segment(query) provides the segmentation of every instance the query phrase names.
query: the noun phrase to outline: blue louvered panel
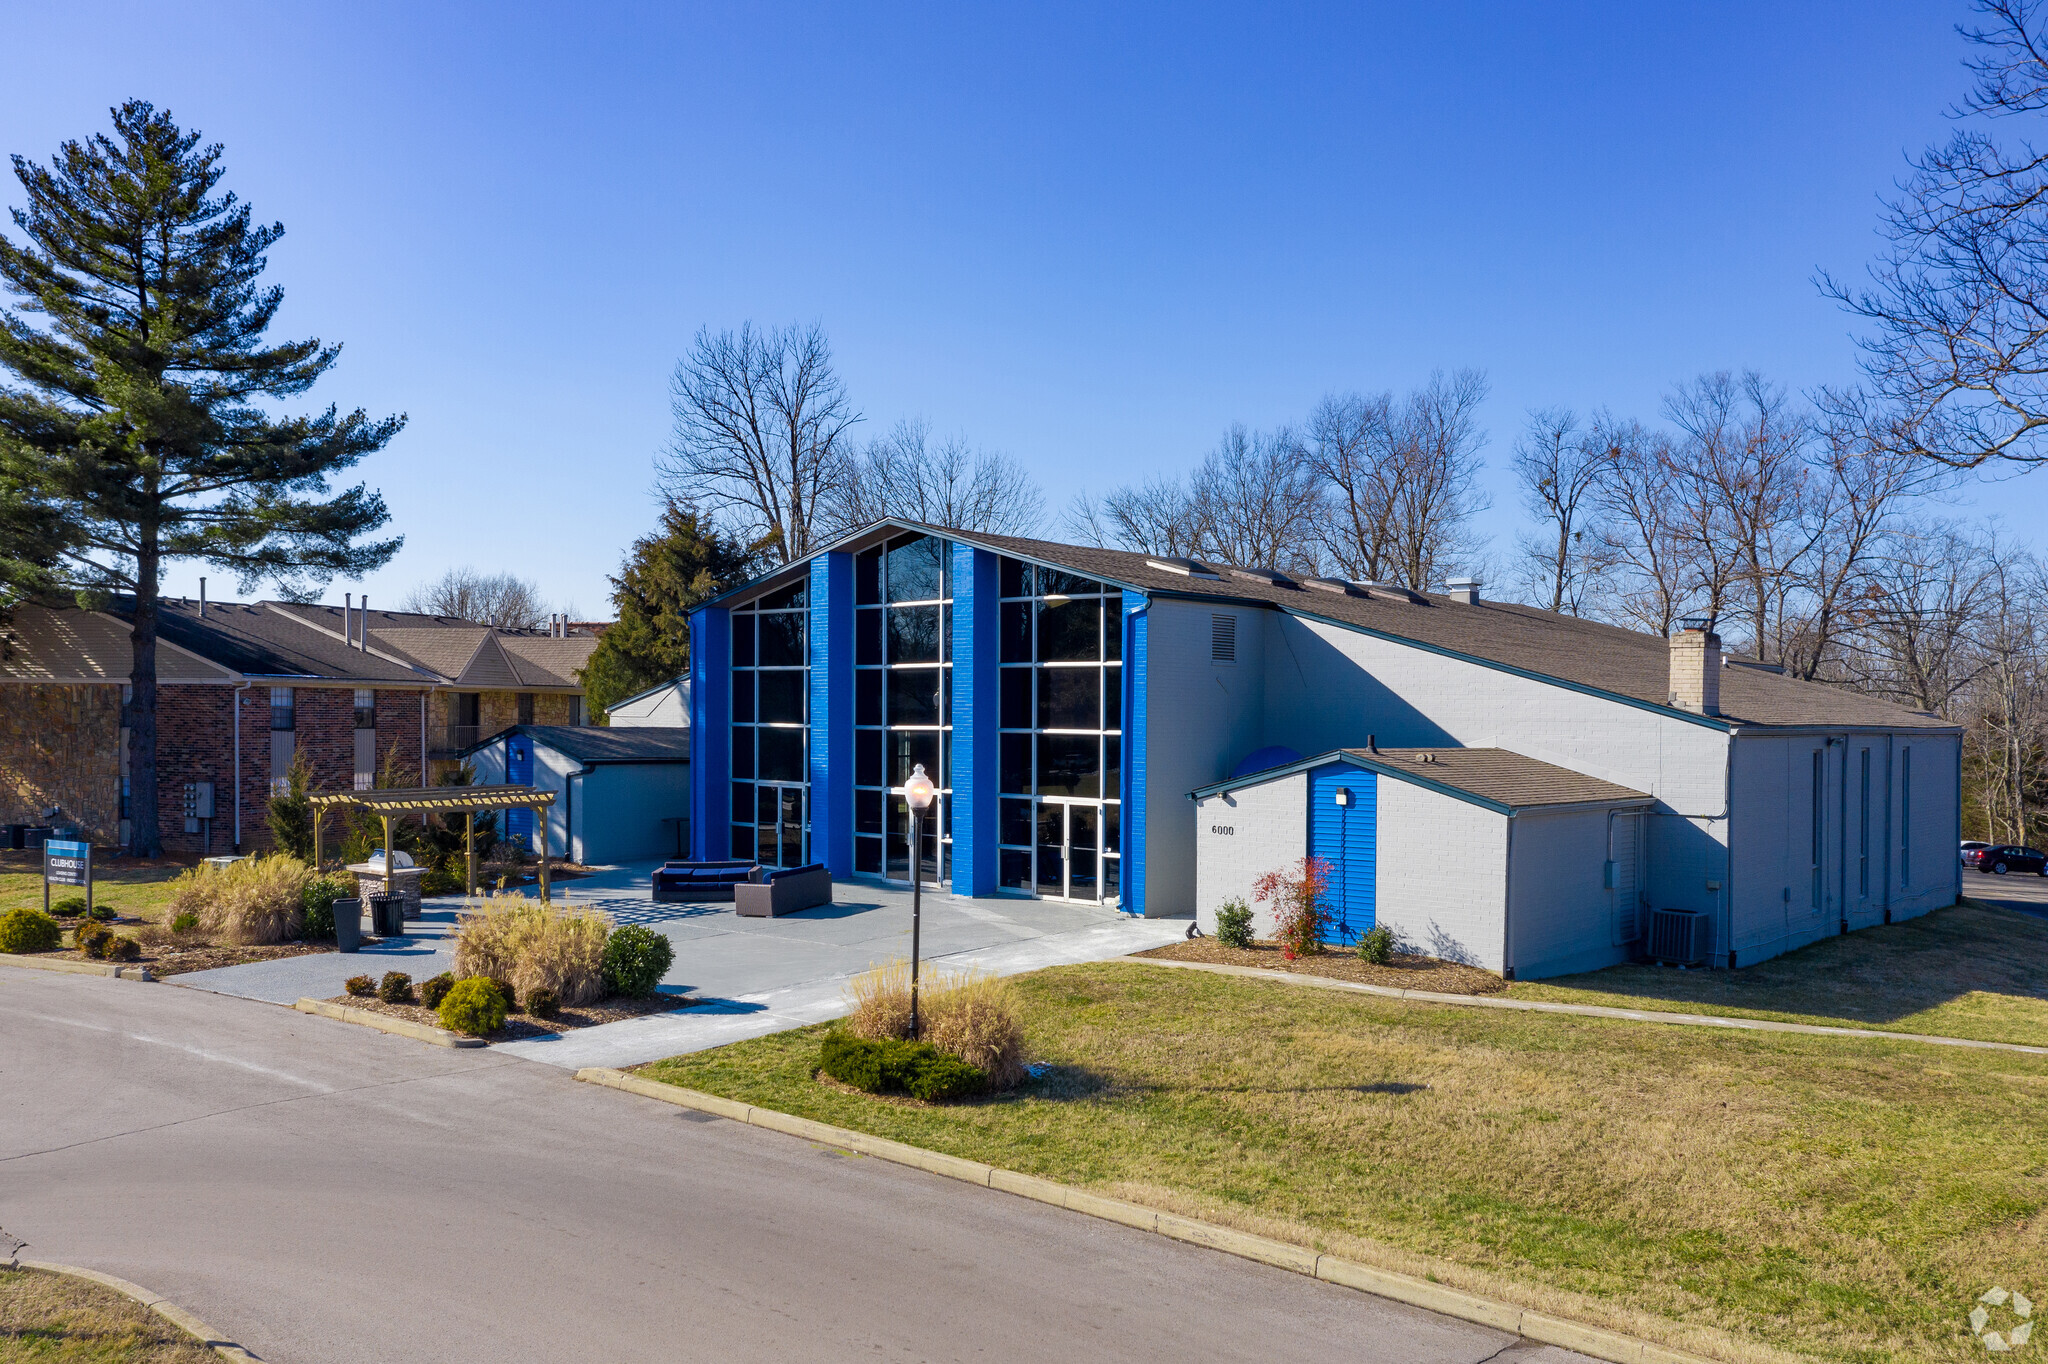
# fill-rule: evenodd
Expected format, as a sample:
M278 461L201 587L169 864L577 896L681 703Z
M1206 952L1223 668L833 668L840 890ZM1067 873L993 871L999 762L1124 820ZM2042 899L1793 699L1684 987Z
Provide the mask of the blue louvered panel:
M1349 945L1375 925L1377 813L1376 808L1376 773L1342 762L1313 769L1310 774L1309 850L1332 864L1328 905L1335 921L1324 940ZM1349 806L1337 803L1339 790L1350 792Z

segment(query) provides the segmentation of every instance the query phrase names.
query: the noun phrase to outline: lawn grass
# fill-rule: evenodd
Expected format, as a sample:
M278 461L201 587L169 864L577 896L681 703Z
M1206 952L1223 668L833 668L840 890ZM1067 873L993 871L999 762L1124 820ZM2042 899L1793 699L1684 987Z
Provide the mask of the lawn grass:
M94 904L108 906L120 913L154 922L162 918L171 897L171 883L187 869L182 865L166 861L135 864L128 859L114 859L108 850L95 848ZM0 913L22 906L43 907L42 856L40 850L0 852ZM84 894L82 887L50 887L51 899Z
M1010 1096L951 1107L916 1106L828 1088L812 1079L821 1028L793 1031L653 1064L650 1077L1211 1219L1731 1359L1959 1360L1983 1353L1963 1324L1975 1297L1996 1283L2048 1297L2048 1057L1790 1034L1755 1034L1420 1004L1115 962L1052 969L1018 978L1032 1059L1052 1068Z
M1904 922L1827 938L1792 953L1734 971L1690 971L1635 965L1509 986L1509 997L1663 1011L1703 1012L1782 1021L1859 1027L2048 1046L2048 919L1971 901Z
M125 1296L91 1281L41 1271L0 1269L0 1361L49 1364L217 1364L218 1356L210 1349Z

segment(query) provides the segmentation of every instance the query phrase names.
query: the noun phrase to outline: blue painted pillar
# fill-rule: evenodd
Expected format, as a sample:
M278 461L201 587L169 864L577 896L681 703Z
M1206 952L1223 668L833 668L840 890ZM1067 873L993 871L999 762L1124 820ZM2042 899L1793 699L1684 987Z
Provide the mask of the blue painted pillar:
M998 885L999 641L999 584L997 555L956 542L952 547L953 610L951 640L953 667L952 722L952 888L955 896L993 895Z
M852 556L842 551L815 556L810 565L809 602L809 725L810 848L812 861L823 862L835 879L853 875L853 788L854 784L853 643L854 605Z
M730 855L729 808L730 709L729 705L731 628L727 609L707 606L691 613L691 858L698 860L722 859Z
M1121 907L1127 912L1142 915L1146 912L1147 733L1148 598L1142 593L1126 591L1122 603L1123 642L1124 728L1121 791L1122 808L1121 839L1122 868Z

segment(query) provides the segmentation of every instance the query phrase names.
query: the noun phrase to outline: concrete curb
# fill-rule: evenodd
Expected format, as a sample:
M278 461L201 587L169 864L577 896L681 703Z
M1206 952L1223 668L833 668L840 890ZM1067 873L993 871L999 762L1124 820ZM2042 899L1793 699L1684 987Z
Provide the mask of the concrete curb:
M866 1155L1148 1231L1496 1329L1539 1343L1570 1349L1616 1364L1715 1364L1706 1357L1462 1291L1417 1278L1352 1262L1287 1243L1089 1192L1047 1180L766 1109L607 1068L578 1069L575 1079Z
M1399 989L1312 975L1214 963L1130 956L1118 960L1146 966L1224 974L1317 989L1367 994L1401 1001L1537 1012L1671 1025L1907 1042L2048 1056L2048 1047L1943 1036L1802 1024L1734 1017L1441 993Z
M135 1284L117 1277L88 1269L56 1263L24 1260L19 1262L21 1267L86 1279L123 1294L203 1343L228 1360L261 1362L260 1358L235 1342L228 1340L189 1312Z
M93 975L140 981L154 981L155 977L146 966L124 965L69 959L20 956L12 954L0 954L0 965L65 973Z
M353 1007L302 997L293 1006L297 1011L370 1027L378 1030L448 1048L480 1048L487 1045L483 1039L466 1036L450 1031Z

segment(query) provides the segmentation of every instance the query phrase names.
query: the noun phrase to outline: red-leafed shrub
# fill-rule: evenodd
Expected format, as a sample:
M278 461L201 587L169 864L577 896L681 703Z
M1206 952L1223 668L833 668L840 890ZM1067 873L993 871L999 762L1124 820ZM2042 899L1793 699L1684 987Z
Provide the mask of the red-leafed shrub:
M1276 937L1288 959L1321 952L1323 933L1333 917L1325 904L1332 865L1324 858L1309 855L1290 868L1274 870L1260 877L1254 886L1254 898L1261 903L1271 902L1276 920Z

